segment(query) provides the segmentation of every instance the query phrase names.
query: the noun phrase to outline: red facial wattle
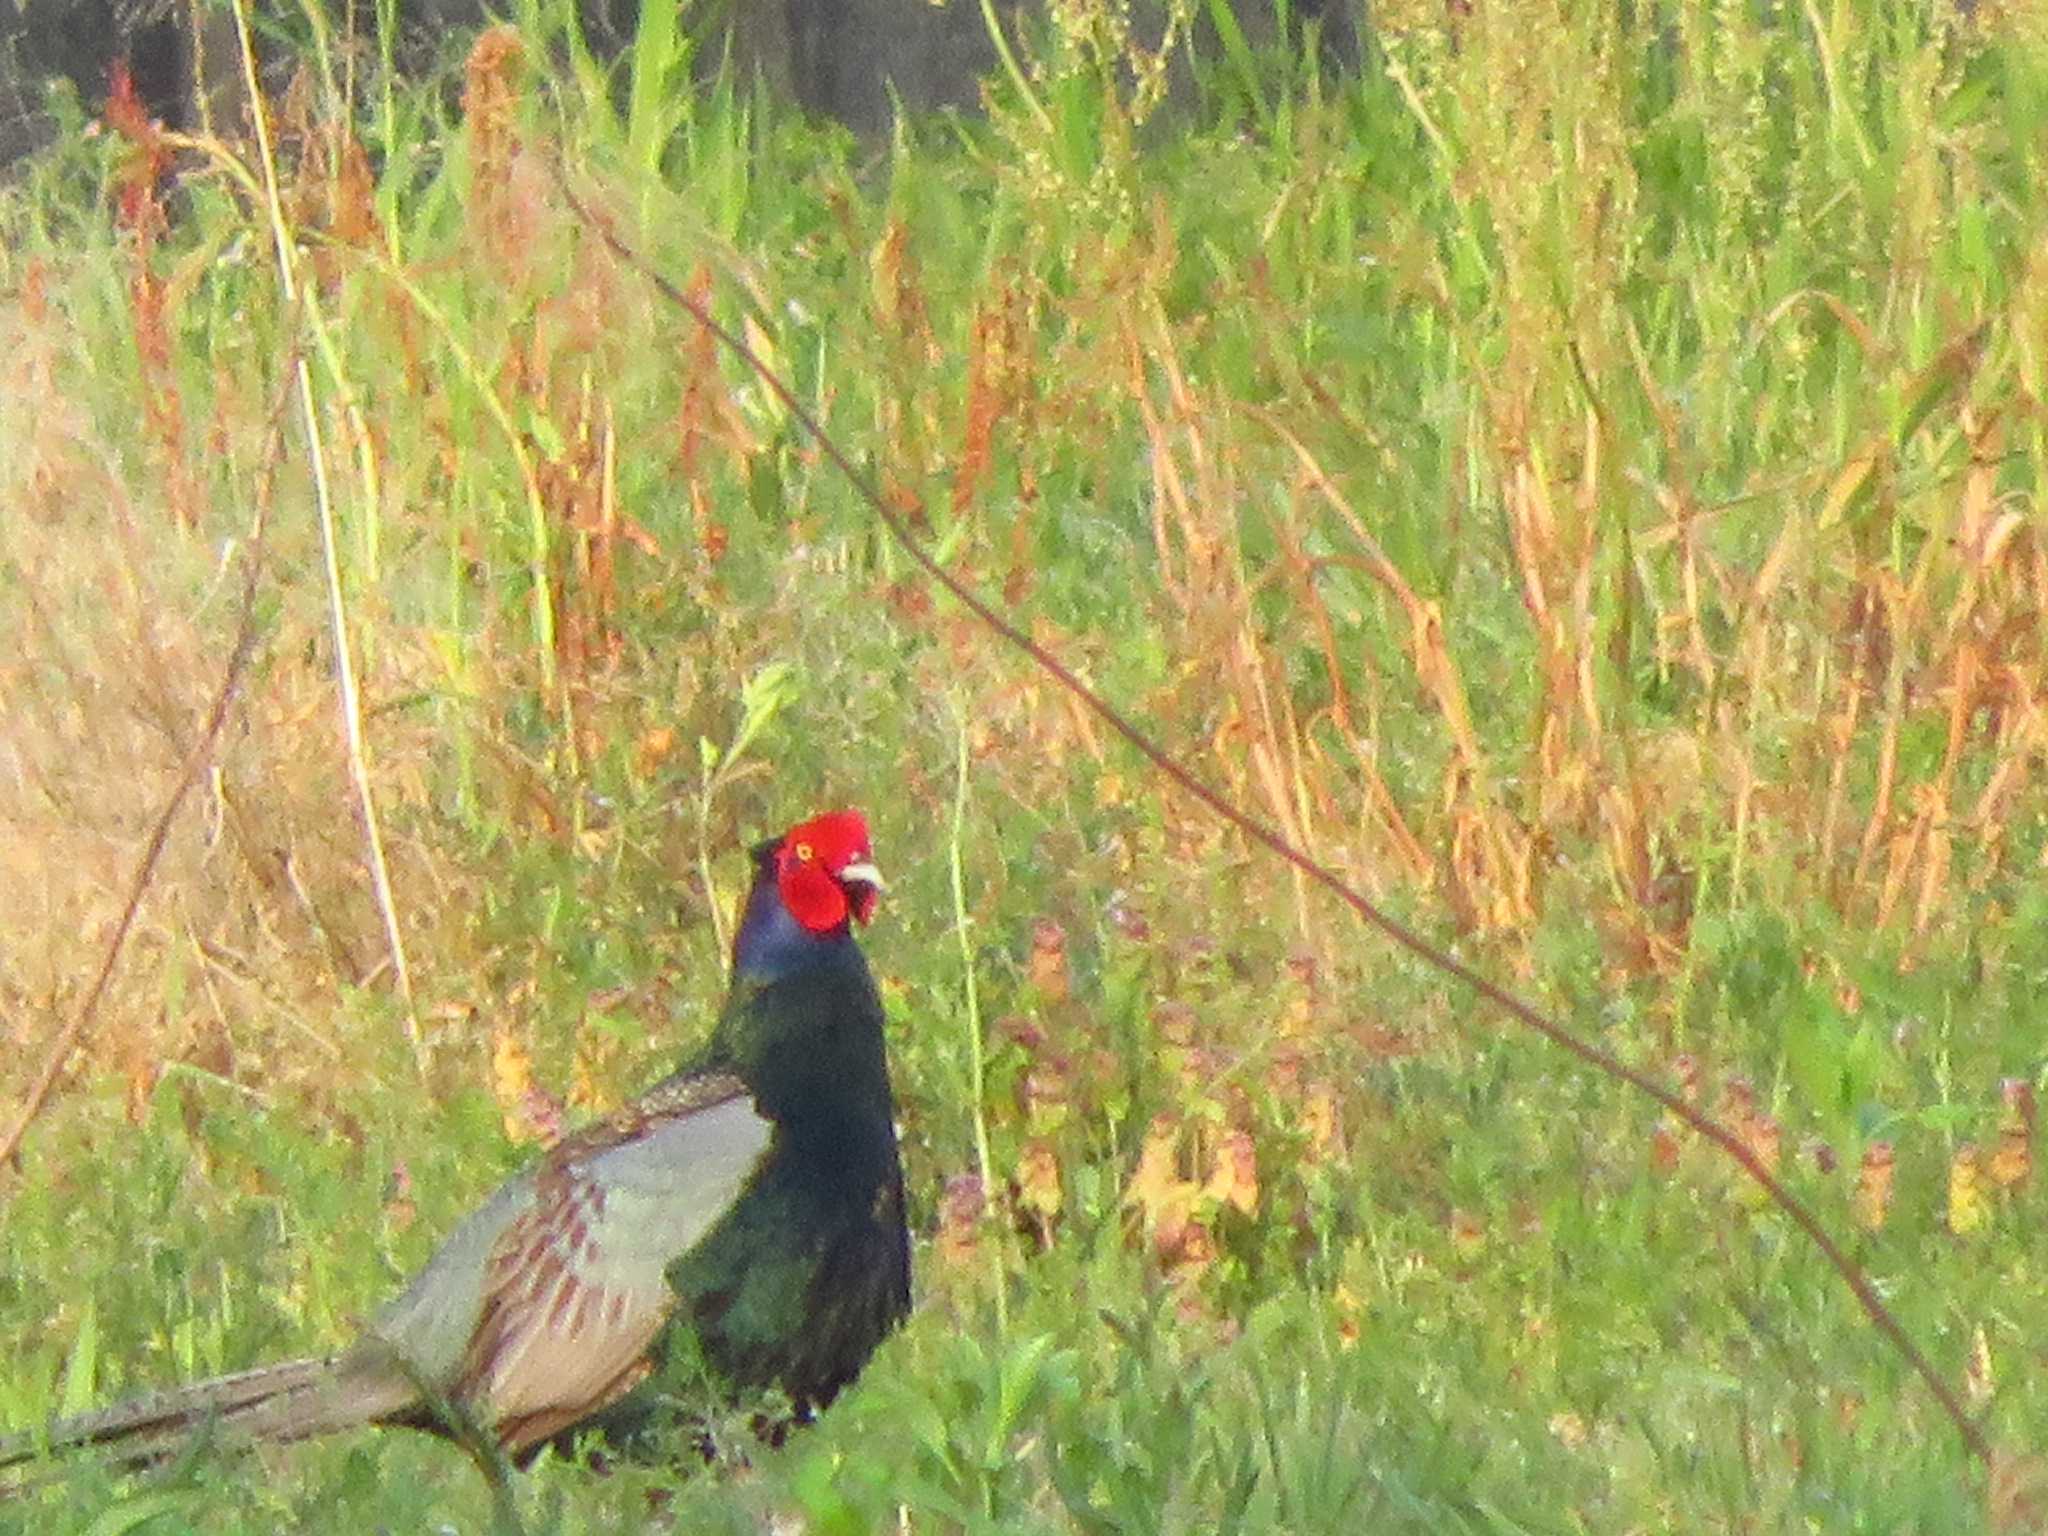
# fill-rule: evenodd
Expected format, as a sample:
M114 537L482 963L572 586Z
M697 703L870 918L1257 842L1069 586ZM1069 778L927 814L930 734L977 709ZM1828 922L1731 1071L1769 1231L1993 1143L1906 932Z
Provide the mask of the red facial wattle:
M880 886L864 882L842 884L841 888L846 894L853 917L862 925L867 925L879 900Z
M851 917L865 924L871 917L883 884L872 860L866 823L857 811L831 812L791 829L776 852L777 885L785 906L804 928L823 936L841 929Z

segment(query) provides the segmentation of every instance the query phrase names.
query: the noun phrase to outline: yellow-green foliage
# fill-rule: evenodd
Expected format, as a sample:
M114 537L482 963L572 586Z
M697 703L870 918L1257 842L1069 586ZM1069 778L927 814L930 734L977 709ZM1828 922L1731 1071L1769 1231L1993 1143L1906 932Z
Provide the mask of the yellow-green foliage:
M1027 21L978 121L904 124L888 145L857 145L701 64L663 21L609 74L538 0L423 87L388 82L343 15L298 9L305 67L255 135L71 134L0 200L0 1094L16 1105L87 993L228 662L259 522L258 641L209 767L175 821L110 986L6 1178L0 1416L19 1424L129 1388L334 1344L539 1135L617 1102L696 1042L723 983L719 936L745 841L826 804L864 805L893 891L869 942L886 982L919 1241L920 1312L849 1398L784 1450L674 1490L677 1529L1954 1530L2034 1527L2048 1424L2032 1117L2048 960L2043 337L2048 335L2048 34L2028 6L1887 0L1385 3L1356 79L1248 39L1226 7L1057 4ZM1987 1475L1805 1241L1650 1107L1494 1017L1180 800L1031 667L925 587L779 403L581 225L563 186L751 341L957 569L1217 785L1407 919L1731 1122L1854 1249L2001 1451ZM41 1530L478 1528L488 1495L447 1447L395 1436L196 1465L152 1486L84 1468L1 1515ZM547 1465L520 1492L531 1530L617 1530L678 1477ZM386 877L373 874L337 678L343 634Z

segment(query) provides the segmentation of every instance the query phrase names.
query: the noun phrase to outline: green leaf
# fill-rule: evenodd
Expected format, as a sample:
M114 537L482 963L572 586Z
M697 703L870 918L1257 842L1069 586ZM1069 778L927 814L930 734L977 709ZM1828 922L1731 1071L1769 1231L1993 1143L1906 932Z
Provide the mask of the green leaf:
M987 1444L987 1466L1000 1465L1002 1450L1038 1385L1042 1367L1055 1342L1050 1334L1040 1334L1022 1341L1003 1362L999 1369L997 1405Z
M742 721L724 760L727 765L738 759L762 730L766 728L799 691L795 666L786 662L773 662L759 670L741 689Z
M103 1511L89 1529L88 1536L120 1536L166 1516L182 1511L189 1502L189 1494L179 1491L147 1494L123 1501Z
M634 40L627 128L628 151L635 165L650 174L658 172L665 147L680 117L676 104L689 98L686 86L678 86L691 54L692 42L678 27L680 3L642 4Z
M83 1307L77 1332L66 1364L60 1411L66 1417L86 1412L94 1403L97 1371L97 1319L95 1303L88 1297Z
M1982 361L1991 322L1982 321L1942 349L1935 359L1915 377L1908 387L1907 403L1893 434L1894 444L1902 449L1936 410L1942 407L1966 389Z

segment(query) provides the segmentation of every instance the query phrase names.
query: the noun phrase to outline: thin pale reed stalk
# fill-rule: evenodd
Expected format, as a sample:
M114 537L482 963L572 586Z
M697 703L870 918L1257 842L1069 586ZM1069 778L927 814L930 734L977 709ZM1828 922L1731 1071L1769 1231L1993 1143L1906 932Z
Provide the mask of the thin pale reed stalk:
M321 537L338 695L348 768L360 810L370 876L397 987L405 1011L407 1035L420 1071L426 1071L425 1043L390 880L368 767L361 706L339 562L332 495L317 398L309 366L302 352L294 357L294 369ZM251 97L264 185L265 205L285 303L296 307L303 288L296 276L296 246L285 220L274 148L269 132L244 0L232 0L245 83ZM319 336L315 295L305 292L307 325Z
M963 853L970 780L969 717L964 708L958 710L956 776L948 850L949 879L955 932L962 957L963 1007L967 1036L971 1101L977 1167L985 1201L996 1187L987 1121L985 1043L969 913L966 900ZM994 1264L993 1292L999 1338L1007 1337L1007 1286L1000 1246Z

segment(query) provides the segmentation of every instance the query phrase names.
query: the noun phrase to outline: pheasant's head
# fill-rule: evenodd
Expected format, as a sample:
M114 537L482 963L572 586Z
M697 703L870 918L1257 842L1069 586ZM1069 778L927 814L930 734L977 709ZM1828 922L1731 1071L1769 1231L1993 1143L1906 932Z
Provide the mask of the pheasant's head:
M771 1119L806 1125L829 1138L852 1136L833 1156L843 1162L865 1135L871 1151L885 1142L893 1149L883 1037L883 1009L874 980L851 929L870 918L885 886L873 860L867 825L858 811L846 810L817 816L754 848L754 880L732 945L732 990L702 1062L739 1073Z
M755 875L734 939L732 956L734 972L763 980L807 968L830 954L848 947L852 921L867 922L885 885L873 861L866 824L859 812L849 810L824 814L793 827L782 836L754 846Z
M828 812L790 829L772 849L772 863L778 892L787 910L806 931L821 937L843 930L850 917L867 924L885 884L873 860L867 824L858 810Z

